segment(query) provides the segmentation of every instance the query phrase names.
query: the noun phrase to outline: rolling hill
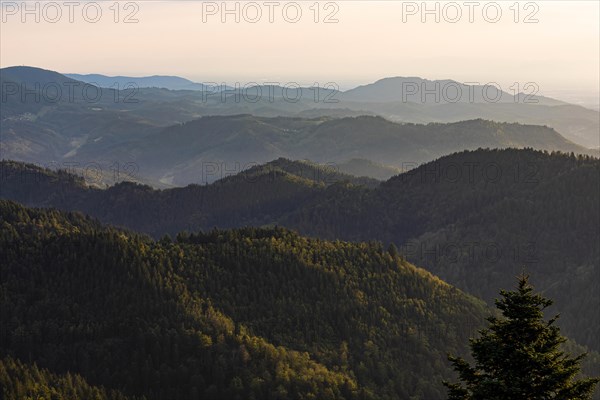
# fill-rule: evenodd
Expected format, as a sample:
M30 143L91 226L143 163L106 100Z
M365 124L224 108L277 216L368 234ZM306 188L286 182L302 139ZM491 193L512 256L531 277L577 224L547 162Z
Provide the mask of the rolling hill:
M85 212L106 222L149 233L156 237L187 230L280 224L316 237L362 241L375 240L396 244L407 259L423 266L461 289L491 301L500 288L509 287L515 275L525 268L530 273L540 289L556 300L555 310L566 314L560 323L566 333L580 343L597 350L599 304L594 288L598 286L599 233L596 226L599 216L599 162L597 158L512 149L461 152L421 166L371 188L358 181L344 180L326 184L314 179L314 174L292 174L294 168L281 168L288 163L281 160L269 167L257 167L247 174L239 174L205 186L192 185L187 187L159 191L146 186L125 183L103 190L86 187L82 180L65 173L58 173L16 163L3 163L1 196L33 206L49 206Z
M554 130L547 127L516 124L504 124L481 120L466 121L449 124L400 124L391 122L379 117L368 116L334 119L325 117L316 119L284 118L267 118L248 115L206 117L171 127L122 144L116 144L98 154L93 147L81 149L80 156L86 159L105 159L114 156L118 159L127 159L128 155L135 154L135 161L144 175L154 180L161 180L178 186L188 183L210 183L227 171L240 171L251 165L261 164L280 157L292 159L309 159L319 163L342 167L351 159L377 160L382 164L404 171L447 154L466 149L474 150L478 148L531 148L553 151L574 152L580 154L593 154L597 153L568 141ZM212 176L207 173L209 169L214 172Z
M577 341L597 349L599 301L595 289L599 285L600 235L597 226L600 215L600 163L598 159L559 154L549 154L527 150L482 150L451 155L392 178L372 190L334 186L327 189L325 198L321 197L294 214L284 217L279 223L321 237L361 240L375 239L398 244L409 260L425 266L446 281L491 302L500 287L508 287L512 278L524 269L538 282L537 286L555 299L556 311L566 314L561 324Z
M254 398L390 399L415 397L436 400L445 397L441 379L450 376L446 352L465 353L467 337L477 329L487 311L482 302L467 295L373 243L330 242L302 237L284 229L247 229L178 235L177 240L154 241L146 237L106 227L84 215L29 209L8 201L0 201L0 238L3 263L0 284L2 296L0 352L6 356L0 365L0 379L14 383L7 387L24 393L36 370L60 390L68 373L80 391L117 392L126 396L143 396L147 399Z

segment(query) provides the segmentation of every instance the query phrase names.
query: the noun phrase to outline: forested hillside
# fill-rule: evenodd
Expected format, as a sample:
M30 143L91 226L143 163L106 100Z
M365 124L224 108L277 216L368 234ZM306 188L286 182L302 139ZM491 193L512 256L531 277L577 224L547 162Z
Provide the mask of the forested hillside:
M300 211L284 218L283 223L304 232L323 237L357 240L375 239L396 243L408 258L462 289L490 301L496 296L499 288L508 288L515 276L524 269L531 274L538 287L555 300L554 311L565 314L560 323L566 333L582 343L598 350L600 300L596 294L600 281L600 233L597 228L600 217L600 162L594 158L516 150L482 150L445 157L387 181L374 190L352 188L330 187L325 198L320 198Z
M41 369L35 364L29 365L10 357L0 359L0 395L3 399L36 400L40 399L65 400L141 400L144 398L128 397L123 395L117 391L91 386L79 375L74 375L69 373L62 375L55 374L46 369Z
M55 207L66 210L77 210L96 217L104 222L126 227L141 232L148 233L158 238L167 233L173 235L184 230L192 231L217 227L236 227L250 225L258 226L272 223L284 215L292 212L317 194L323 192L330 177L334 180L341 177L307 164L286 162L282 160L267 165L257 166L237 175L228 177L210 185L196 185L160 191L147 186L128 182L123 182L104 190L87 186L82 178L70 174L43 169L27 164L8 162L0 162L2 180L0 195L4 198L15 200L27 205L43 207Z
M50 210L32 210L4 200L0 202L0 248L2 252L1 354L62 374L77 373L89 384L150 399L261 398L285 399L330 398L394 399L398 398L443 399L444 390L440 380L451 375L445 357L448 352L464 354L467 337L473 334L487 312L484 304L404 261L393 249L386 250L378 243L331 242L309 239L283 229L248 229L179 235L174 242L168 239L156 242L146 237L105 227L81 214L65 214ZM62 378L47 378L60 387Z
M111 223L149 233L159 239L165 232L175 236L178 231L280 224L317 237L350 240L379 240L385 243L395 243L407 259L425 267L448 282L489 301L503 288L510 287L515 275L524 269L530 273L537 286L555 300L555 311L565 314L560 323L566 334L597 351L600 321L596 311L600 306L595 290L599 285L600 234L597 225L600 215L600 162L595 158L556 153L551 154L529 150L479 150L458 153L421 166L391 179L374 188L366 188L360 181L350 180L327 184L307 174L303 177L284 167L288 162L280 160L269 168L262 166L209 185L159 191L135 184L121 184L105 190L91 189L73 177L14 163L4 163L1 196L34 206L53 206L69 210L79 210Z

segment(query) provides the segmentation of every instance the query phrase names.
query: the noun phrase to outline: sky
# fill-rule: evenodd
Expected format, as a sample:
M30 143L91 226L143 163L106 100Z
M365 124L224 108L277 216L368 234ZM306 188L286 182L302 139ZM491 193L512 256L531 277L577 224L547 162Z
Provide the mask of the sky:
M80 1L73 5L62 2L15 2L2 0L0 34L0 66L29 65L66 73L95 73L133 76L156 75L179 75L198 82L224 82L228 84L255 82L318 84L334 83L342 89L392 76L417 76L430 79L452 79L463 82L495 83L505 90L516 84L521 87L535 81L540 94L556 92L581 92L598 93L600 64L599 1L524 1L470 2L340 1L331 2L299 1L214 2L206 1Z

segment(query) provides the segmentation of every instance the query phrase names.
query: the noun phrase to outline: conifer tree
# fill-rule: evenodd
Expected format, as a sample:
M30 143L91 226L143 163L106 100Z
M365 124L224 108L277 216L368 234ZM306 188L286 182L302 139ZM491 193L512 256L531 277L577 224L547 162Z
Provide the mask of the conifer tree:
M566 400L590 399L599 378L576 379L580 370L580 364L585 354L573 358L559 349L566 340L555 325L558 316L546 321L542 312L553 303L534 291L528 280L528 276L523 275L519 278L517 291L500 291L502 299L496 301L496 307L503 313L501 318L492 316L488 318L489 327L480 331L481 337L469 341L475 364L471 366L464 358L449 356L461 382L457 383L443 382L449 391L449 400Z

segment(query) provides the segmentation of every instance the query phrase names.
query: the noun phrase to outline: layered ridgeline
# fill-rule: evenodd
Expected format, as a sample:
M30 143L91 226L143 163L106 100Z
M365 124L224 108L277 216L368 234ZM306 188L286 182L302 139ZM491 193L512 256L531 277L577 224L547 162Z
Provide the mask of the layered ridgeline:
M103 112L106 120L114 122L114 118L129 119L134 116L138 121L164 126L185 122L205 115L232 115L245 113L265 117L287 116L292 117L342 117L362 115L378 115L393 121L406 123L452 122L480 118L496 121L550 126L575 143L591 148L600 147L598 111L538 95L531 87L520 87L528 93L514 93L514 86L503 91L484 85L468 85L450 80L429 80L417 77L392 77L342 92L335 90L334 86L324 87L285 88L280 85L266 85L237 89L227 86L206 88L203 84L172 76L132 77L94 75L90 76L73 74L66 76L56 72L30 67L10 67L0 69L0 80L9 84L2 85L3 105L2 116L35 118L60 124L59 111L68 106L70 110ZM16 93L12 82L19 83L29 93L35 92L37 84L42 97L54 100L57 85L64 92L60 99L68 99L71 90L78 101L40 101L36 106L34 96L30 94L21 101L21 90ZM67 126L82 137L87 134L89 125L75 113L71 113L72 124ZM94 85L100 86L102 95L97 99L96 89L88 89ZM107 110L126 111L110 114ZM81 84L69 87L74 81Z
M511 287L515 275L523 269L530 273L538 288L557 301L554 310L564 314L559 323L567 335L597 351L600 322L596 311L600 306L595 291L599 284L600 237L597 228L600 204L598 179L600 163L597 159L561 154L549 154L528 150L479 150L451 155L397 176L372 189L348 180L331 184L305 174L294 174L280 167L290 163L281 161L256 168L207 186L197 186L159 191L146 186L125 183L103 190L90 188L72 175L48 171L17 163L3 162L0 195L32 206L51 206L88 213L106 222L149 233L156 237L188 230L279 224L296 229L300 232L329 239L376 240L396 244L406 257L460 288L489 301L497 296L499 289Z
M590 104L590 109L538 95L536 85L521 86L527 93L522 92L516 93L514 87L497 89L494 85L480 84L469 85L451 80L429 80L417 77L390 77L340 93L340 102L336 104L323 104L323 106L359 109L375 113L393 121L421 123L428 122L452 122L476 118L481 118L504 122L515 122L539 125L549 125L566 136L570 140L587 147L596 148L600 146L598 109L596 104Z
M77 210L96 217L105 222L150 234L158 239L165 234L175 235L183 230L194 231L201 229L267 225L279 220L282 216L292 213L317 196L323 194L327 186L341 182L360 186L375 187L379 182L369 178L359 178L341 173L336 169L312 163L279 159L270 163L253 167L239 174L224 178L210 185L190 185L184 188L160 190L130 182L123 182L106 189L87 185L85 178L62 171L53 171L28 164L6 161L0 162L0 196L33 206L54 207L66 210Z
M0 109L0 158L8 158L31 162L59 165L81 163L78 153L80 148L93 145L98 150L111 146L160 129L163 124L126 112L126 107L135 108L138 103L123 103L129 93L106 89L98 91L96 87L66 77L56 72L27 67L0 68L0 79L2 102ZM97 159L93 162L109 165L115 161Z
M120 399L119 395L144 396L148 399L313 399L441 399L446 396L440 380L451 376L445 354L465 354L468 337L479 327L488 310L477 300L403 260L394 249L386 250L378 243L330 242L303 237L284 229L213 230L205 234L178 235L175 241L164 239L157 242L143 236L105 227L83 215L26 208L3 199L0 203L1 294L0 380L10 398L37 394L46 387L59 393L97 394L96 399Z
M397 124L379 117L364 116L352 118L330 119L267 118L248 115L225 117L206 117L183 124L171 127L133 142L126 143L111 152L119 151L117 159L127 159L128 155L135 154L140 174L163 182L181 185L188 182L210 182L216 178L207 174L214 169L221 173L227 170L239 170L248 165L267 162L282 156L291 159L309 159L318 163L345 164L350 159L357 158L377 161L382 164L405 170L453 152L481 148L530 148L586 154L596 154L567 140L554 130L547 127L500 123L482 120L475 120L446 124ZM90 158L95 155L82 153L83 157ZM107 158L109 154L103 154L100 158ZM360 175L369 173L366 168Z
M135 179L160 187L209 182L217 178L208 172L219 166L219 171L239 171L250 164L263 163L281 157L339 164L341 171L352 159L376 160L384 165L374 170L367 165L352 172L378 178L389 178L395 169L406 170L407 165L429 161L453 152L481 147L499 148L512 147L590 154L588 147L598 148L598 112L544 98L533 104L504 100L498 103L477 102L441 103L397 102L402 93L393 89L407 83L399 78L375 84L372 89L359 88L344 96L341 103L314 103L307 94L297 102L285 101L280 95L270 100L267 95L256 103L240 100L228 89L225 95L207 96L203 91L173 90L153 88L125 88L117 76L111 88L101 88L52 72L27 66L0 69L2 106L0 110L0 158L70 167L100 165L105 172L126 164L136 164ZM271 90L281 92L283 88L264 88L266 93ZM391 172L381 175L382 168L391 168ZM392 89L391 93L380 93L383 88ZM493 123L482 119L508 122ZM383 102L375 102L380 94ZM357 102L362 95L366 100Z

